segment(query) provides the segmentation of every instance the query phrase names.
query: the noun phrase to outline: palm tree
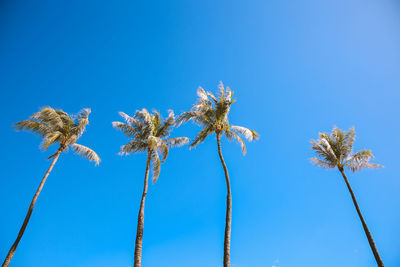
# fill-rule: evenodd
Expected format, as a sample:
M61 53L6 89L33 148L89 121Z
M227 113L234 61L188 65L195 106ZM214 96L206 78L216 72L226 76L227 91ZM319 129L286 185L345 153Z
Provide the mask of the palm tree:
M215 96L211 92L206 92L203 88L199 87L197 94L199 98L190 111L182 113L178 119L179 123L191 120L202 128L190 145L190 149L204 141L209 134L216 133L218 152L222 166L224 171L227 188L227 198L225 230L224 241L224 256L223 261L224 267L230 267L230 251L231 229L231 224L232 202L230 182L228 170L222 155L221 146L221 136L224 135L229 140L235 139L241 146L243 155L246 153L246 147L244 142L239 135L243 135L247 140L252 141L258 139L258 133L245 127L230 125L228 119L228 117L231 105L236 101L232 99L233 93L228 86L225 91L224 85L220 81L219 88L219 95Z
M130 139L128 143L122 146L119 155L128 155L132 153L143 152L147 152L147 159L143 190L138 217L134 257L134 267L141 267L142 243L143 239L144 217L144 212L145 198L147 194L149 170L152 164L152 179L153 185L157 180L160 173L160 165L166 160L170 148L183 145L188 143L189 139L185 137L168 138L175 123L175 117L172 110L169 111L169 115L164 121L159 113L154 110L152 115L145 108L140 111L136 111L135 115L131 117L121 111L119 114L126 122L113 122L113 127L121 131ZM159 153L161 153L162 158L160 161Z
M334 127L331 134L325 133L320 133L317 141L311 139L312 149L315 153L317 157L311 158L312 163L316 166L328 169L332 169L337 168L341 173L352 198L353 202L362 224L364 230L378 266L382 267L384 265L375 244L371 234L362 215L354 194L344 170L345 166L353 172L359 171L365 168L371 168L384 167L380 164L370 163L370 159L374 157L371 150L361 150L355 153L353 151L353 144L355 140L355 130L353 128L348 131L344 131Z
M3 263L2 267L7 267L10 263L20 241L23 235L32 213L38 197L50 173L62 152L67 151L70 146L75 153L84 157L91 161L94 161L98 166L100 159L96 153L91 149L85 146L76 143L86 129L86 125L89 123L88 118L91 111L90 109L83 109L76 115L70 115L61 110L54 109L50 107L45 107L40 109L40 111L30 116L31 119L21 121L15 124L16 130L26 130L34 133L43 138L41 145L42 149L46 150L53 144L58 143L59 146L56 152L47 159L53 159L51 164L44 176L31 202L26 216L18 234L17 238L10 249Z

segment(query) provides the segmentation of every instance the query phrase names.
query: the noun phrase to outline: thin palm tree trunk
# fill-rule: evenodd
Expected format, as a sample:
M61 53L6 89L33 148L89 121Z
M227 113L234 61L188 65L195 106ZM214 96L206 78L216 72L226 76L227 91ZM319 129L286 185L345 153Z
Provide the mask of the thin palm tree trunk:
M48 177L59 157L62 151L63 150L58 150L58 151L54 156L54 158L49 168L45 174L32 200L30 205L26 216L15 241L9 251L3 263L2 267L8 267L13 257L19 243L23 235L29 221L34 208L36 202Z
M148 182L149 171L151 158L151 151L148 151L148 154L146 168L143 191L141 201L138 217L137 229L135 245L134 260L134 267L139 267L141 266L142 246L143 237L144 221L144 216L145 198L147 194Z
M231 232L232 209L232 199L231 194L230 181L228 172L227 167L223 158L222 152L221 149L221 135L217 134L218 153L224 170L227 187L227 194L226 215L225 229L224 242L224 253L223 266L226 267L230 267L230 252Z
M368 240L370 246L374 255L376 261L379 267L384 267L383 261L382 260L379 254L374 241L365 221L362 215L359 207L354 194L348 180L346 175L343 169L339 169L342 175L353 200L353 203L356 209L360 219L362 223L363 228Z

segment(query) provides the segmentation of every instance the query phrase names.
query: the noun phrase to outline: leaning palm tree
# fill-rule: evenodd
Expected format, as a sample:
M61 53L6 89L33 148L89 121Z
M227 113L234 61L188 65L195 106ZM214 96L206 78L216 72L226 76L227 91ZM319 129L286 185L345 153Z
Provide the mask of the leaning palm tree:
M175 123L175 117L172 110L169 111L169 115L164 121L159 113L154 110L152 115L145 109L138 111L132 117L122 112L119 112L120 116L127 122L113 122L113 127L121 131L130 139L128 143L122 146L119 155L128 155L132 153L143 152L147 152L147 160L144 181L144 186L138 216L137 231L136 236L134 258L134 267L141 267L142 246L144 223L144 216L145 198L147 194L149 173L150 165L152 165L152 179L153 185L157 180L160 173L160 165L166 160L170 148L186 144L189 140L185 137L168 138ZM159 152L163 158L160 160Z
M83 109L76 115L70 115L63 111L58 109L54 109L50 107L45 107L40 109L40 111L30 116L31 119L21 121L15 124L16 130L26 130L34 133L44 138L41 144L42 149L46 150L53 144L57 143L59 146L56 152L47 159L53 159L51 164L44 176L31 202L26 216L15 241L11 247L4 261L2 266L6 267L9 265L26 228L34 208L35 204L50 173L62 152L67 151L70 146L75 153L84 157L91 161L94 161L98 166L100 159L96 153L91 149L85 146L76 143L84 132L88 123L88 117L91 111L90 109Z
M384 266L371 234L362 215L354 194L344 170L345 167L349 169L353 172L359 171L365 168L373 168L382 167L382 165L370 163L370 159L374 157L371 150L361 150L355 153L353 151L353 144L355 140L355 130L353 128L348 131L344 131L334 127L331 134L325 133L319 133L319 140L311 140L312 145L312 149L315 153L317 157L311 158L312 163L316 166L328 169L332 169L337 168L341 173L352 198L353 203L360 219L364 230L378 266Z
M215 96L211 92L206 92L203 88L199 87L197 94L199 98L190 111L182 113L178 119L179 123L191 120L201 127L202 129L190 144L190 148L192 148L203 142L209 134L216 133L218 152L222 166L224 171L227 188L227 198L225 230L224 239L224 256L223 261L224 267L230 267L230 251L231 229L231 224L232 202L230 182L228 170L222 155L221 146L221 138L223 134L229 140L235 139L241 146L242 154L246 154L246 147L244 142L239 135L243 135L247 140L252 141L258 139L258 133L245 127L230 125L228 119L228 117L231 105L236 101L232 99L233 92L228 87L225 89L221 81L219 87L219 95Z

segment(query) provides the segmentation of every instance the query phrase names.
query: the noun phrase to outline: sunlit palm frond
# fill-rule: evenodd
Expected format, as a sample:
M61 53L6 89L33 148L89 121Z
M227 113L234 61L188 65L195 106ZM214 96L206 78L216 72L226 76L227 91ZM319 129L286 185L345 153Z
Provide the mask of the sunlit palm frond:
M348 131L344 133L344 142L345 144L342 149L343 149L343 154L347 156L346 157L351 154L353 150L353 146L355 139L355 128L353 127Z
M191 111L185 112L182 113L177 119L177 124L180 125L181 123L185 123L191 120L192 120L197 124L204 127L208 125L214 125L215 127L215 122L213 117L212 110L204 111L200 111L199 112L198 107L194 107ZM201 106L203 105L199 105L199 107Z
M150 130L151 134L154 130L154 125L153 123L151 114L149 113L147 109L143 108L143 109L139 111L140 110L136 111L136 112L134 116L136 119L141 120L143 121L142 125L143 125L147 128L149 128L149 132Z
M133 117L130 116L123 112L119 112L118 114L123 118L124 118L124 119L129 126L133 126L133 127L137 125L139 123L138 120Z
M192 119L196 116L196 112L194 111L186 111L188 112L184 112L177 117L176 122L179 127L182 123L185 123Z
M330 162L322 160L318 158L317 158L313 157L315 158L310 158L310 160L314 166L316 166L327 169L331 169L336 167L336 165L335 165Z
M230 130L229 129L229 128L225 130L224 133L228 140L232 140L233 139L237 141L240 144L243 155L247 154L246 153L246 147L244 142L240 136L234 132Z
M71 145L72 148L75 153L91 161L95 162L95 165L97 165L100 163L100 159L96 152L89 148L85 146L78 144L77 145L76 143Z
M346 165L352 172L357 172L363 169L367 169L368 168L373 169L383 167L382 165L374 163L364 162L351 162Z
M152 114L151 115L153 124L155 129L158 129L160 126L162 119L161 115L160 114L157 110L153 110ZM156 136L156 133L152 133L155 134Z
M148 146L146 142L134 140L130 140L126 145L121 146L120 151L118 154L121 155L127 155L138 152L144 152L147 150Z
M161 164L163 164L167 158L169 153L169 148L165 142L162 142L159 147L159 151L161 152L162 157Z
M159 176L160 172L161 166L160 167L161 164L158 153L157 151L153 150L151 155L152 169L152 180L153 184L156 182Z
M188 143L189 142L189 138L185 137L174 137L176 138L171 138L164 140L168 147L172 148L173 147L179 147L184 145Z
M209 100L207 93L202 87L198 87L197 92L197 96L198 96L200 101L203 101L208 102Z
M212 126L207 126L197 134L197 135L192 141L190 145L190 149L193 148L204 141L208 135L214 132L215 132Z
M327 139L338 160L338 161L342 163L347 156L352 153L355 131L354 133L354 128L350 129L350 131L344 131L335 126L332 131L329 137L324 138ZM328 136L327 134L324 135Z
M57 142L61 143L63 137L64 137L62 133L58 131L54 131L48 134L44 137L40 146L43 150L47 150L51 145Z
M116 121L117 122L112 122L112 124L114 128L119 130L123 132L123 133L129 137L133 136L136 132L136 129L129 125L125 123Z
M339 162L338 162L337 158L328 141L326 140L327 136L320 135L320 139L316 141L315 140L311 140L312 146L311 148L321 160L325 162L329 162L332 165L337 166Z
M357 152L350 156L349 157L346 161L346 165L351 171L356 172L361 170L365 168L376 168L383 167L382 165L374 163L369 163L370 159L374 158L373 154L372 154L371 150L362 150Z
M349 156L346 160L346 162L367 162L371 159L374 158L374 155L373 155L371 150L369 150L363 149L365 150L361 150Z
M61 130L64 131L69 132L72 127L73 127L74 123L74 117L76 116L71 116L67 113L64 111L60 109L55 109L56 114L57 113L61 120L63 124L63 126Z
M48 126L42 123L34 121L35 120L24 120L19 122L14 124L14 125L18 131L23 130L29 131L34 133L42 137L43 137L52 132L53 130Z
M173 110L168 110L169 114L168 116L157 129L156 136L158 136L164 138L164 137L168 137L172 129L172 127L175 123L175 116Z
M87 125L89 124L89 119L88 119L90 112L91 114L91 109L87 108L83 108L80 112L79 111L76 117L77 121L74 125L72 131L77 135L77 139L78 138L82 135L85 130Z
M63 121L60 116L56 111L56 110L50 107L42 107L39 112L34 113L31 117L33 119L37 121L46 125L54 130L58 130L63 128L64 124L63 125Z
M244 136L248 141L253 141L258 139L259 138L259 134L256 132L247 128L240 126L230 125L230 129L235 132L239 134Z

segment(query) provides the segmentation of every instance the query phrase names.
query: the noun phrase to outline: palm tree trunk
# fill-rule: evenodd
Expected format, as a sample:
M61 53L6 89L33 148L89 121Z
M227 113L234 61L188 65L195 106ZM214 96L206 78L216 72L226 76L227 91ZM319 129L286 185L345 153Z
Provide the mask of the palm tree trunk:
M346 175L345 174L344 169L339 169L343 177L349 191L351 195L353 202L363 226L365 234L366 234L368 241L374 255L376 261L379 267L384 267L383 261L382 260L379 254L374 241L365 221L364 220L354 194L348 180Z
M139 267L141 266L142 246L143 237L144 221L144 214L145 198L147 194L148 182L149 171L151 158L151 151L148 151L148 154L146 168L143 191L141 201L138 217L137 229L135 245L134 260L134 267Z
M57 153L54 156L54 158L49 168L45 174L32 200L22 226L18 234L17 238L10 249L3 263L2 267L8 267L13 257L19 243L23 235L29 221L34 208L36 202L48 177L59 157L62 151L62 150L59 149Z
M222 152L221 149L221 135L217 134L218 153L224 170L227 187L227 194L226 215L225 229L224 242L224 253L223 266L226 267L230 267L230 251L231 231L232 209L232 199L231 194L230 181L228 172L227 167L223 158Z

